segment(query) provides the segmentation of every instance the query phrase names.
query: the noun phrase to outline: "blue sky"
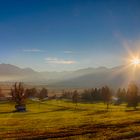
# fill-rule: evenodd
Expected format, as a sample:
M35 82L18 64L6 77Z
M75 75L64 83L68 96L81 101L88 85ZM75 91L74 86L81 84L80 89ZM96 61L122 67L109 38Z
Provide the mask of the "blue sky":
M73 70L88 67L97 67L101 66L112 67L123 64L123 57L126 57L127 53L126 48L126 44L132 51L139 47L140 31L140 0L21 0L0 0L0 63L8 63L23 67L30 67L39 71L52 71Z

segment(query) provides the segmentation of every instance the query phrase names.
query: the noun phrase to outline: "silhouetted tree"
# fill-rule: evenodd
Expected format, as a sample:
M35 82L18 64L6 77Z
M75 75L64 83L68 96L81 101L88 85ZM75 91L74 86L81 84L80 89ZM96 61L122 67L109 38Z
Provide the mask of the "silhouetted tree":
M134 107L135 110L138 105L138 88L136 84L132 82L132 84L131 82L128 86L127 95L127 104L128 102L127 107Z
M89 102L93 102L94 92L91 92L90 88L89 90L84 90L81 94L81 99L84 101Z
M25 92L27 97L30 98L37 97L38 96L38 92L36 88L32 88L30 89L26 89L26 91Z
M109 109L109 105L112 98L112 93L108 86L104 86L106 87L102 87L102 98L105 104L106 102L107 105L107 109Z
M99 88L100 89L95 88L93 91L94 95L93 97L93 101L98 102L104 100L102 98L101 91L103 91Z
M78 90L75 90L72 95L72 99L73 103L77 104L75 105L77 106L79 95L77 91Z
M70 91L62 91L61 99L71 99L72 97L72 92Z
M126 102L126 91L123 87L123 89L119 88L117 91L116 96L118 100L117 99L117 104L122 104L120 103Z
M38 97L40 101L44 100L44 99L48 98L48 90L46 88L42 88L40 92L39 93Z
M12 100L17 104L15 105L16 111L21 112L26 111L26 107L25 102L26 96L24 88L22 83L16 83L13 85L13 89L12 87L11 90Z
M97 102L102 101L101 89L99 88L100 89L94 88L86 90L84 90L81 94L81 99L84 101L93 102Z

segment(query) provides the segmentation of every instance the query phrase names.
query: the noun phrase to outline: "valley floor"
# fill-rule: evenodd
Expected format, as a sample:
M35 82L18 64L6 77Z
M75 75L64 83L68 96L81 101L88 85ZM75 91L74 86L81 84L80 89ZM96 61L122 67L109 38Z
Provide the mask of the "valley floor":
M27 106L28 111L24 113L13 113L14 108L14 104L10 103L0 103L0 139L32 139L63 140L89 140L93 139L98 140L109 140L130 139L140 139L140 111L139 109L135 111L131 108L126 108L126 105L117 106L111 105L109 110L107 111L105 105L101 103L93 104L83 103L79 103L78 106L70 102L59 100L50 100L52 101L47 101L40 103L34 101L28 101Z

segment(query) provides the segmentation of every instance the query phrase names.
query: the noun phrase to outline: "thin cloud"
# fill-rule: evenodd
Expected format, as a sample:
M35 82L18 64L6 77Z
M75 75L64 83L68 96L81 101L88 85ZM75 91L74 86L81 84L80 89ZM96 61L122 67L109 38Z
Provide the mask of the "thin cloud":
M28 52L31 53L29 52L34 53L38 52L42 52L44 51L39 49L33 48L35 49L23 49L23 52Z
M57 64L67 64L67 65L76 63L76 61L70 60L59 59L57 58L47 57L49 58L45 58L45 59L48 63Z
M68 54L72 54L74 52L70 51L64 51L64 53Z

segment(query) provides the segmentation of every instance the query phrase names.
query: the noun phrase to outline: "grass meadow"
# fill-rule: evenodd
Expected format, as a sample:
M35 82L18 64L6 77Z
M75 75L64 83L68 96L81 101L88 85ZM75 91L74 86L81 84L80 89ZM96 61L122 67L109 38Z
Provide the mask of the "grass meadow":
M135 111L131 108L126 108L125 104L118 106L110 105L109 110L106 110L106 106L102 103L78 103L78 106L71 102L60 100L51 100L49 101L41 102L41 103L34 101L27 101L27 112L21 113L16 112L12 112L14 109L14 104L10 103L0 103L0 139L36 139L59 140L89 140L93 139L98 140L108 140L129 139L138 139L140 136L140 112L139 108Z

